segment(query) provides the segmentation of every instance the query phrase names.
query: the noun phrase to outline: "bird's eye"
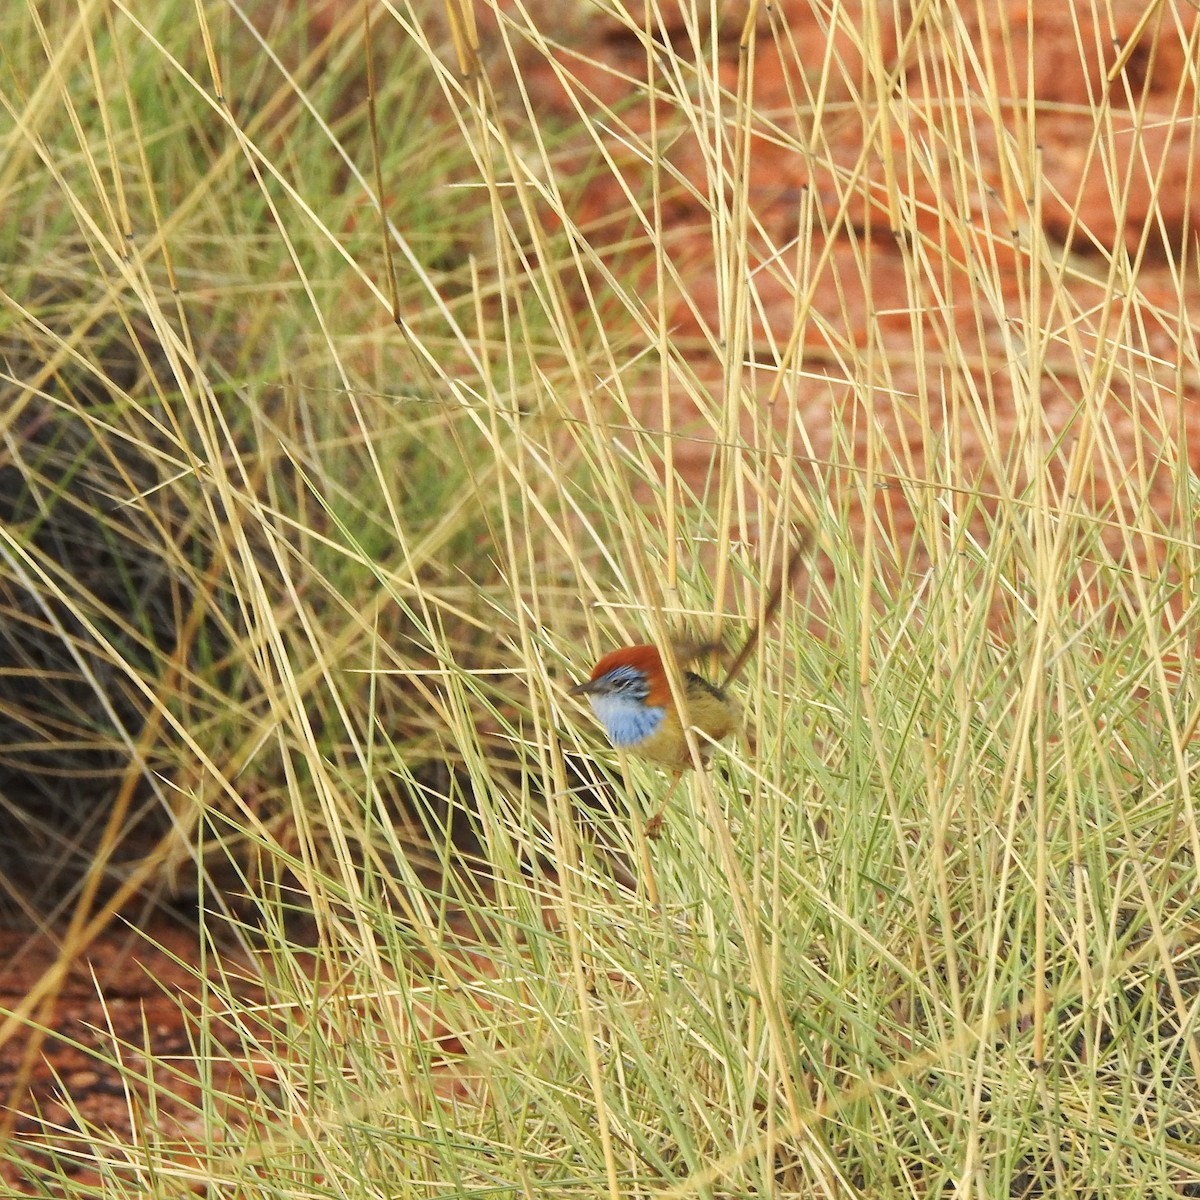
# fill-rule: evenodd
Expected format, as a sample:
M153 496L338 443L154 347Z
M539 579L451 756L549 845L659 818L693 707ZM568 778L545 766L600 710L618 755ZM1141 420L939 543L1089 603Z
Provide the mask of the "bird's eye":
M628 669L622 669L610 675L610 687L612 691L622 695L631 695L637 698L643 697L647 690L647 684L644 676L638 672Z

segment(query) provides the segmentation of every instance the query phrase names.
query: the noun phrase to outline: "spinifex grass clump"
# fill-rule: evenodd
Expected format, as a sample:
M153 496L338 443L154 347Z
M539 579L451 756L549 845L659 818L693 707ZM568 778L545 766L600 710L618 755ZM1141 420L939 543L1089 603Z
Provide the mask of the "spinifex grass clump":
M377 801L402 821L407 799L458 766L453 748L431 733L428 702L408 672L435 664L427 632L431 588L440 589L446 630L468 655L480 620L472 615L481 512L479 435L392 317L436 340L470 313L470 269L460 243L488 220L478 193L451 190L463 156L433 156L432 99L413 48L385 28L373 50L389 67L368 89L362 24L348 29L357 56L337 38L316 45L304 21L274 12L268 40L252 26L208 25L209 47L162 5L139 22L9 10L2 17L23 54L7 63L5 103L31 115L14 130L5 176L4 253L12 265L1 316L0 601L1 894L31 917L57 898L69 912L70 882L89 872L130 895L195 889L197 873L233 856L242 872L277 840L289 846L297 819L288 784L326 772L362 785L364 708L372 703L405 759L405 773L380 771ZM403 226L411 257L391 262L378 256L385 218ZM185 60L237 109L233 118L180 66ZM369 201L370 180L387 179L387 218ZM432 361L451 371L463 350L444 347ZM305 814L299 820L319 848L331 843ZM92 130L70 119L82 111L99 122ZM434 276L451 300L430 301ZM239 893L247 880L220 874Z
M67 360L34 395L20 386L45 360L8 338L5 357L12 373L0 387L0 405L8 415L0 478L0 516L7 533L0 555L0 758L0 880L6 907L47 915L89 869L119 873L130 860L143 856L170 827L173 804L163 789L175 766L158 737L152 695L177 709L207 676L209 691L217 689L233 606L223 578L212 571L213 541L177 488L163 486L171 447L155 430L155 413L144 379L150 358L162 364L151 337L131 346L128 329L108 323L90 332L87 361ZM145 442L130 436L136 423ZM137 423L124 420L132 407Z
M1151 149L1194 145L1197 17L1184 7L1079 5L1051 60L1038 39L1065 32L1043 6L605 5L600 44L578 44L521 5L447 5L454 46L431 40L425 5L348 6L316 63L232 5L188 5L151 31L131 7L77 10L28 57L15 146L42 207L85 230L95 301L150 321L173 366L155 394L173 459L157 478L203 516L214 579L197 594L232 599L219 702L150 698L188 843L232 863L248 906L219 922L207 879L194 1060L169 1061L115 1023L105 1065L128 1090L125 1129L69 1091L43 1129L54 1190L83 1195L274 1194L425 1200L430 1194L617 1197L1179 1195L1197 1180L1199 827L1193 796L1196 683L1195 262ZM657 769L615 755L567 693L603 651L691 626L736 645L799 525L813 530L815 555L739 685L756 744L726 741L673 799L656 846L642 832L667 783ZM329 102L337 71L373 62L364 14L409 48L446 124ZM474 877L454 864L447 809L470 806ZM418 856L391 799L419 793L428 835ZM147 219L133 238L112 214L133 178ZM578 778L604 779L604 802L581 812ZM135 117L166 93L172 118L147 130ZM128 405L95 431L101 441L139 419ZM599 821L620 852L616 867L592 848ZM66 1183L70 1162L88 1164L101 1183ZM390 70L365 85L378 102L397 84ZM1053 236L1069 212L1070 252Z

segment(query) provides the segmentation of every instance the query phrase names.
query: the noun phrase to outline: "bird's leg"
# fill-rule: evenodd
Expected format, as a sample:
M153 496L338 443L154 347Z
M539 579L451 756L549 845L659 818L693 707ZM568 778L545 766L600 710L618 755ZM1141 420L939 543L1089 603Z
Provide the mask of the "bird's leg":
M677 771L662 803L659 808L646 822L645 831L647 838L656 840L660 836L663 821L667 807L672 796L683 776L682 772Z

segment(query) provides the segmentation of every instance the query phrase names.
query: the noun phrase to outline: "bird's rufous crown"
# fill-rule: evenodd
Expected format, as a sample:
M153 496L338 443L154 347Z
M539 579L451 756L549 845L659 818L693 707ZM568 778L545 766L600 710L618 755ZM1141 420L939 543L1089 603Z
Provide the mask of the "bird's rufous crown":
M671 699L670 687L660 653L655 646L647 644L620 647L603 656L596 665L591 676L593 682L619 667L629 667L639 671L645 676L649 688L645 703L656 706L669 704Z

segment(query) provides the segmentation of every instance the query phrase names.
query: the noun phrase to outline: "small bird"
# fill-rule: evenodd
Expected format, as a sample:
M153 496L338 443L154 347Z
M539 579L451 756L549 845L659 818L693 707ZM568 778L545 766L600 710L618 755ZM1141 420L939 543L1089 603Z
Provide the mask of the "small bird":
M692 671L682 670L687 712L682 719L675 704L661 653L650 643L623 647L602 656L588 681L570 687L570 695L585 696L614 746L671 770L676 775L661 806L645 825L648 837L658 836L666 807L685 770L694 767L684 728L695 728L705 735L699 746L700 759L707 767L714 744L743 728L742 706L728 691L753 654L765 625L771 620L809 545L809 535L800 538L790 555L783 574L766 600L761 622L754 627L718 686ZM682 666L718 648L712 644L677 646L674 653Z

